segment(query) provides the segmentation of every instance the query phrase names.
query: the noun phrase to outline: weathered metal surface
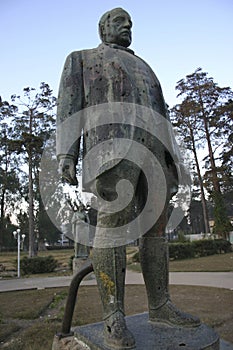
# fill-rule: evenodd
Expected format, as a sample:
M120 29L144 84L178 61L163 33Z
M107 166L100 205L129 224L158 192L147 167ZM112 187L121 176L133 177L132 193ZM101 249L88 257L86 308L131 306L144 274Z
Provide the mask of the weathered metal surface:
M136 350L182 350L180 349L189 350L219 350L219 338L213 329L203 324L201 326L194 328L180 328L170 327L148 322L148 313L144 313L138 315L130 316L126 318L128 328L134 335L136 343ZM103 323L96 323L96 324L74 328L75 337L81 340L88 345L91 350L105 350L109 349L104 344L102 332L103 328Z

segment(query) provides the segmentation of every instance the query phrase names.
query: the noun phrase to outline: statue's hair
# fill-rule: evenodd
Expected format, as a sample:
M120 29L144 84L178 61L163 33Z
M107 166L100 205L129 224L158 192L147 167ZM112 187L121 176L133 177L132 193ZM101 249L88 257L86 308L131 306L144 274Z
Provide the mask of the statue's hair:
M115 8L111 10L108 11L102 15L99 21L99 26L98 24L99 30L99 34L102 41L104 38L103 34L103 30L102 30L104 25L108 18L109 19L110 17L112 12L117 11L115 10L120 10L126 12L125 10L119 7L120 8Z

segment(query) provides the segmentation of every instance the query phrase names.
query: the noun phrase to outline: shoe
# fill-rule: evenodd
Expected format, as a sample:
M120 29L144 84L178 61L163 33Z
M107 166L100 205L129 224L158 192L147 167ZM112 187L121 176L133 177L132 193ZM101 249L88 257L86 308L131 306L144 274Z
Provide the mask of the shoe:
M111 349L123 350L134 349L135 347L135 342L134 338L132 334L127 328L124 315L121 311L117 311L106 319L105 318L104 331L104 341L105 345Z
M201 323L199 318L197 317L181 311L169 300L164 304L164 305L157 309L150 309L149 312L149 320L152 322L156 322L165 324L170 326L185 327L196 327L200 326Z

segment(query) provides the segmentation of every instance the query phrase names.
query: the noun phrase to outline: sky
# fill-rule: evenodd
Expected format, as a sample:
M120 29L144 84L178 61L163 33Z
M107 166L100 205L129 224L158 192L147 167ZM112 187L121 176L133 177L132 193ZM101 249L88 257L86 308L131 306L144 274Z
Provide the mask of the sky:
M131 47L137 55L146 60L155 72L161 83L165 99L170 107L179 102L175 88L177 82L200 67L222 87L227 86L233 87L233 0L165 0L161 1L153 0L91 0L87 1L71 0L0 0L0 8L1 18L0 22L1 44L0 79L0 94L3 100L9 100L12 94L22 95L22 89L29 86L39 89L40 83L47 82L57 97L60 77L66 56L72 51L92 48L98 46L100 42L98 34L98 21L103 13L115 7L121 7L128 11L132 18L133 24L133 41Z

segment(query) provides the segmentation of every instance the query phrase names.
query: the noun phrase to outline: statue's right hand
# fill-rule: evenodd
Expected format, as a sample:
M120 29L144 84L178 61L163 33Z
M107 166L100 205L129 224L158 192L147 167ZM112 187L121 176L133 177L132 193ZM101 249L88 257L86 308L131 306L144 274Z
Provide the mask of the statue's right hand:
M72 185L78 185L78 181L76 177L75 167L75 163L73 159L68 157L63 157L65 158L61 158L59 162L59 173L63 179L67 182Z

